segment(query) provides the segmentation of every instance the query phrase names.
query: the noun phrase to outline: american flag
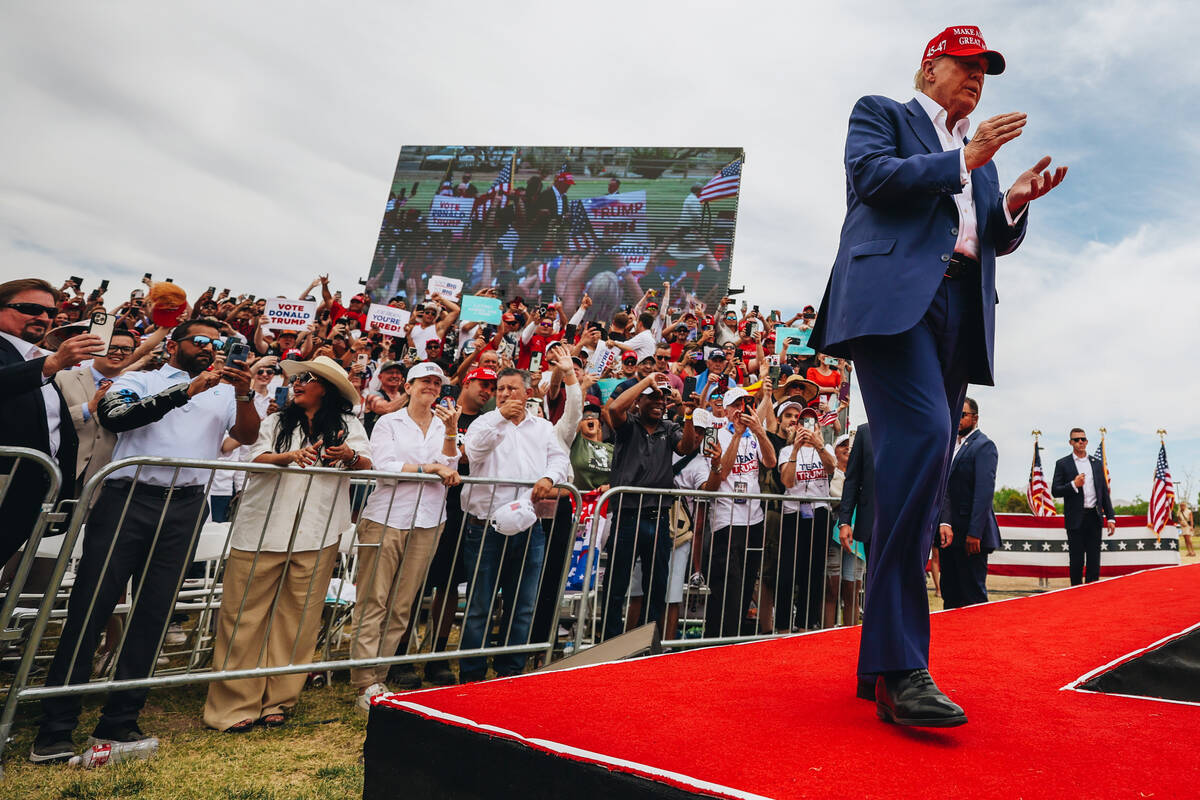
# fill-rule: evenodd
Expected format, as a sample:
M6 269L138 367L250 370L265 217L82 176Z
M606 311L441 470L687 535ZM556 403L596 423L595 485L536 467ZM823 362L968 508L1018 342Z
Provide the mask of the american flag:
M576 251L583 251L596 248L598 244L597 236L581 200L574 200L569 203L568 209L570 249Z
M1158 537L1169 520L1176 498L1174 486L1169 470L1165 449L1165 442L1160 447L1149 504L1148 523Z
M718 199L737 196L740 186L740 177L743 163L742 159L737 159L720 170L702 189L698 199L702 202L707 202Z
M492 183L488 191L478 196L473 209L473 218L482 220L495 203L496 208L506 207L511 189L512 171L512 158L504 163L497 176Z
M838 414L837 410L822 412L818 418L818 423L823 427L830 426L837 420Z
M1027 501L1032 512L1035 516L1042 517L1058 516L1058 514L1044 476L1040 459L1039 447L1035 441L1033 459L1030 476L1027 488Z
M1103 436L1094 456L1102 462L1103 469L1106 483L1106 487L1111 495L1111 475L1109 470L1107 461L1105 440Z

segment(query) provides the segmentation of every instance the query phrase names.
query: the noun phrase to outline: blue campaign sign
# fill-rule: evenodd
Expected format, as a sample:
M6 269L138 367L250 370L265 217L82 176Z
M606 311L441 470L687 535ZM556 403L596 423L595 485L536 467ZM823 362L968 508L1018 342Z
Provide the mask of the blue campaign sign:
M607 402L613 391L622 381L620 378L606 378L597 380L596 386L600 396L601 402Z
M462 299L460 318L463 321L477 321L489 324L498 325L501 321L501 303L498 298L474 295L466 295Z
M815 350L806 346L811 335L811 329L803 329L779 326L774 329L777 346L781 348L786 338L798 340L788 345L787 355L815 355Z

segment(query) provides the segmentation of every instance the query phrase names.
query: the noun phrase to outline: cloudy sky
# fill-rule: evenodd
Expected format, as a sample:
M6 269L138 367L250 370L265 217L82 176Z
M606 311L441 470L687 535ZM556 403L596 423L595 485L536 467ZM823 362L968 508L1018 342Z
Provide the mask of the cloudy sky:
M405 144L677 145L742 146L747 151L732 282L748 285L750 301L776 307L784 275L785 311L819 300L836 248L844 204L843 144L848 110L865 93L911 98L911 78L927 39L949 24L979 24L988 44L1006 55L1009 71L988 81L975 121L1014 109L1029 113L1027 131L996 158L1004 185L1046 153L1072 169L1065 185L1035 204L1025 245L999 262L997 387L971 390L982 406L982 426L1001 448L1000 483L1021 487L1028 473L1032 428L1046 432L1047 460L1065 454L1068 427L1108 428L1115 496L1149 495L1159 427L1169 429L1168 451L1176 478L1200 492L1200 421L1193 407L1200 396L1200 226L1200 138L1196 124L1200 70L1188 65L1200 14L1188 4L1157 2L994 2L964 17L944 3L849 3L812 10L800 3L623 2L581 3L511 1L504 3L22 3L8 5L0 32L0 86L5 124L0 127L0 277L82 275L88 289L107 276L122 293L147 271L195 289L215 283L258 294L295 293L322 271L347 290L367 270L398 149Z

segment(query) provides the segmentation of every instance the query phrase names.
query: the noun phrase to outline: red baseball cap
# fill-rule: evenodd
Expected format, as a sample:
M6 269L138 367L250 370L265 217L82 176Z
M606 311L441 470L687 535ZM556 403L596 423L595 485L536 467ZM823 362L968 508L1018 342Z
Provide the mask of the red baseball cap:
M999 52L988 49L978 27L974 26L954 26L947 28L933 38L925 48L922 60L935 58L942 55L957 56L961 57L979 55L984 55L988 62L987 74L1001 74L1005 68L1005 60Z
M573 174L564 171L557 174L556 181L561 180L566 182L571 185L575 184L575 180Z
M366 303L370 302L370 298L367 294L363 293L355 294L351 299L351 301L357 301L361 302Z
M488 367L480 367L469 372L465 378L464 383L474 380L489 380L493 381L498 380L497 373L492 369Z

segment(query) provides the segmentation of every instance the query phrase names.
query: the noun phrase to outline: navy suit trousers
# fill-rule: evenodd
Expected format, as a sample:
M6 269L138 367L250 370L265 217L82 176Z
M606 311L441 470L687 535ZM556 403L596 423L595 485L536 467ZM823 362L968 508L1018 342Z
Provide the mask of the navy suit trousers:
M875 514L868 568L858 671L861 676L928 667L929 613L924 570L942 503L957 425L965 397L971 348L977 344L980 288L976 279L965 277L943 280L922 320L908 331L896 335L863 337L851 343L853 359L871 430L876 469Z

